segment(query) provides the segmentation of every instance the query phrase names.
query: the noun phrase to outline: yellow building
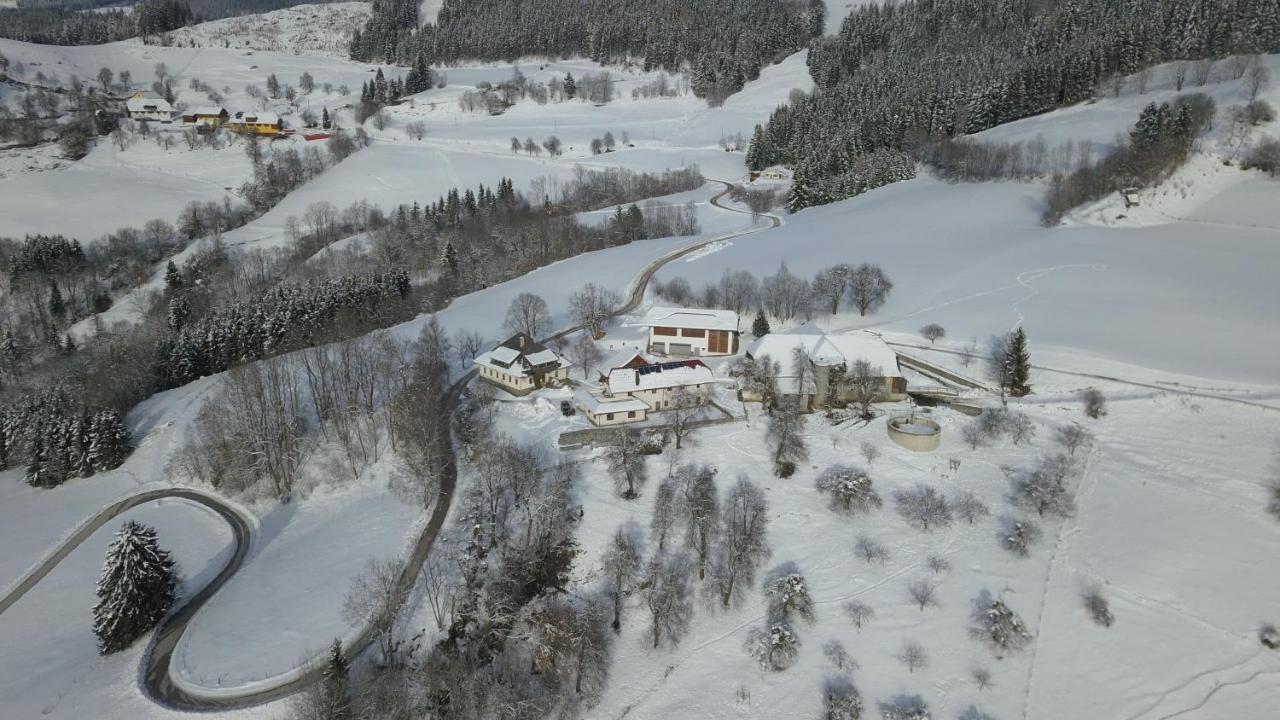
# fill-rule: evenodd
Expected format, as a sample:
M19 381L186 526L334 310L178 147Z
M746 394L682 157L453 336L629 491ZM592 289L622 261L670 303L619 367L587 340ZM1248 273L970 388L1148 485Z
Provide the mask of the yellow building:
M234 116L227 121L225 126L231 131L264 136L275 136L283 134L283 122L276 113L269 112L257 113L236 112Z

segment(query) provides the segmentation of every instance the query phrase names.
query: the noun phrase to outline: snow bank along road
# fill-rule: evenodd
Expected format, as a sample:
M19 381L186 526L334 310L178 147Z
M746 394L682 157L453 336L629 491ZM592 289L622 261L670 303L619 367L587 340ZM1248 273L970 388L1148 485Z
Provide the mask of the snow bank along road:
M144 491L112 503L84 522L0 599L1 615L104 524L136 506L166 498L184 499L210 508L227 522L234 535L235 551L215 578L161 622L144 657L143 684L150 698L161 704L178 710L208 710L241 708L262 704L290 695L318 680L324 669L323 656L285 675L277 686L238 692L232 688L214 695L180 687L174 682L169 669L173 651L194 615L241 567L251 545L254 521L235 505L210 494L186 487ZM399 580L400 598L407 598L450 510L457 479L457 467L451 440L445 440L441 449L446 460L439 493L430 518L415 543ZM703 240L667 254L644 267L632 282L627 302L612 313L615 318L640 307L649 281L663 266L710 244L764 230L763 225ZM446 393L446 412L451 412L457 400L476 373L472 369L452 384ZM373 643L376 629L372 625L363 628L347 652L356 657ZM722 210L746 214L751 212L721 204L721 199L731 191L731 183L715 180L726 188L711 198L711 203ZM783 224L780 216L764 214L773 229ZM566 336L582 328L572 327L556 333L552 338Z

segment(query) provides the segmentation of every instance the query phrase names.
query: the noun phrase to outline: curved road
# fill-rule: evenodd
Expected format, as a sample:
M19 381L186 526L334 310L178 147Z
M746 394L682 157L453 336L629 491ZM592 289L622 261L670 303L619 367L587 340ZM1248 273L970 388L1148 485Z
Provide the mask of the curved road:
M213 696L193 694L174 684L170 670L172 653L196 612L240 569L251 545L253 522L240 509L212 495L184 487L145 491L115 502L88 519L0 599L0 614L12 606L66 557L106 523L138 505L166 498L177 498L195 502L216 512L232 529L236 549L216 577L164 619L151 639L140 673L145 692L159 704L178 710L218 710L250 707L285 697L315 682L324 670L323 657L315 659L292 679L270 689ZM431 517L415 542L399 581L402 599L408 596L449 512L457 480L457 468L450 439L441 450L448 459ZM610 315L614 318L639 308L651 278L665 265L710 244L768 229L762 225L702 240L665 255L647 265L631 283L627 301ZM368 625L348 648L348 657L356 657L375 641L375 629ZM475 374L473 369L452 384L446 394L446 408L450 409ZM722 210L750 215L754 213L720 203L733 187L725 181L711 180L726 187L709 201ZM562 338L582 328L576 325L553 334L547 340ZM770 221L769 229L779 227L783 222L777 215L760 214Z

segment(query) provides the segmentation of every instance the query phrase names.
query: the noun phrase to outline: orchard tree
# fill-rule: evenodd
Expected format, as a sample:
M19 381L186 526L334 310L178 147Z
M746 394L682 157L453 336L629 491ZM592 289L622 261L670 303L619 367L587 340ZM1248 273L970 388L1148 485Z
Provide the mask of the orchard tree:
M159 547L155 529L132 520L126 521L110 545L97 588L98 601L93 610L94 619L93 630L97 638L100 653L106 655L125 649L159 622L175 601L177 584L176 566L169 553Z
M939 339L945 337L946 333L944 327L936 323L931 323L922 327L919 332L923 337L927 339L933 344Z
M712 581L723 608L727 609L742 600L749 585L754 584L756 568L771 555L767 540L768 513L764 492L744 477L739 479L727 494L724 502L720 527L720 541L713 556L711 572Z
M551 328L551 315L547 304L541 296L527 292L522 292L514 298L508 308L503 327L505 333L512 334L523 333L536 340L540 338Z
M684 556L659 553L650 561L642 583L644 602L649 615L652 647L656 649L664 643L671 647L677 646L688 630L693 615L693 599L690 587L688 562Z
M771 449L774 471L778 477L788 477L794 472L796 464L808 459L808 449L803 433L805 426L805 417L800 413L797 400L789 399L773 409L769 416L767 439Z
M867 472L858 467L847 465L833 465L824 470L818 477L815 484L819 492L830 495L829 505L832 510L849 515L868 512L882 506L882 500L872 487L872 482Z
M611 626L616 633L621 631L624 599L637 590L643 569L643 542L638 528L632 523L619 528L611 538L605 552L602 562L602 568L606 591L613 607L613 618Z
M850 278L850 290L853 301L862 316L879 309L886 301L893 287L892 282L879 266L863 263L854 270Z
M639 489L647 478L647 468L645 457L641 451L644 443L640 432L633 428L618 428L612 434L606 447L605 458L616 487L621 497L630 500L639 497Z
M987 642L999 659L1009 652L1016 652L1026 647L1032 636L1019 616L1001 600L992 598L985 591L975 602L974 620L970 630L971 637Z

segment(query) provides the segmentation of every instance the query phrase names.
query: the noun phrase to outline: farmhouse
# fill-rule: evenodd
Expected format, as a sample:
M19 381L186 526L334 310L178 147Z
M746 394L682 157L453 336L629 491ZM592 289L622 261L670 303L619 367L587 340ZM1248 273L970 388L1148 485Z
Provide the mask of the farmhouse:
M251 112L236 112L226 123L227 128L233 131L248 134L254 134L264 136L276 136L283 133L283 122L277 114L272 112L255 113Z
M184 114L182 118L185 123L211 127L219 127L228 121L230 116L228 112L225 108L217 106L205 106L199 107Z
M648 348L650 352L672 356L719 356L737 354L739 347L739 315L731 311L687 308L655 307L647 312L641 324L649 328Z
M811 325L804 325L789 333L768 334L753 343L746 352L748 359L757 360L766 356L779 365L774 381L779 398L794 398L799 401L801 409L807 411L826 406L832 401L842 404L851 398L851 389L840 380L860 360L864 360L871 366L880 388L878 401L900 400L906 398L906 381L900 370L896 353L877 335L864 331L831 336ZM743 392L744 400L758 401L762 398Z
M789 181L793 178L790 170L783 166L772 166L763 170L751 173L751 181L760 180L774 182L782 182Z
M477 368L480 379L500 387L517 396L526 395L540 388L559 384L567 380L569 364L555 352L523 333L518 333L489 351L477 356L473 361Z
M169 102L162 98L154 97L147 97L140 91L135 93L125 101L127 114L130 119L142 121L157 121L165 123L171 122L173 118L173 111Z
M673 401L678 393L684 393L699 405L706 402L711 387L717 380L709 367L698 359L645 364L614 368L607 373L602 391L578 393L580 411L594 424L600 426L647 420L648 412L658 412L671 409Z
M610 371L619 368L634 368L652 364L652 360L635 348L623 347L612 351L597 365L605 369L597 373L597 382L603 385L607 383Z

